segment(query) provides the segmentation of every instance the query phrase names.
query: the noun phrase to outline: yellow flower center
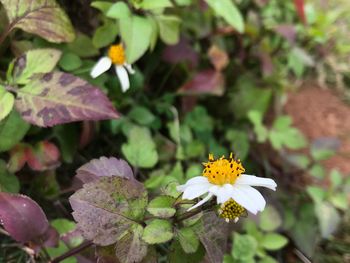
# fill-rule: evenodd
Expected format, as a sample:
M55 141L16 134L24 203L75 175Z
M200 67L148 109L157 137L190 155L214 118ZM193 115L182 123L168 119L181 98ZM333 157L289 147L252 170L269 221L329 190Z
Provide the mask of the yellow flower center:
M241 164L240 160L235 160L232 156L232 152L229 159L225 159L224 155L220 159L214 160L213 154L209 154L209 162L202 164L204 165L203 176L207 177L210 183L218 185L229 184L234 184L236 180L245 170Z
M124 49L122 44L116 44L118 45L113 45L109 48L108 52L108 56L112 61L113 64L119 65L123 65L125 62L125 56Z
M220 209L219 210L219 216L222 218L226 219L226 221L233 220L242 216L246 216L247 214L247 212L245 208L240 205L235 201L232 199L231 199L222 204Z

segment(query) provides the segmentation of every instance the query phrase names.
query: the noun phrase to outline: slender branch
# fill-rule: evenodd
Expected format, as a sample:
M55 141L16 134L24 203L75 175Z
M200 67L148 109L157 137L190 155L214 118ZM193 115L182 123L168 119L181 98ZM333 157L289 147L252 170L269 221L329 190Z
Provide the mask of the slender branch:
M9 24L6 28L3 33L0 37L0 46L4 40L5 40L8 35L12 30L13 29L13 25L11 24Z
M216 204L215 200L213 200L209 203L205 204L201 207L198 208L191 211L186 212L182 214L174 221L179 222L180 222L192 217L201 212L205 210L210 209L216 206Z
M57 257L53 259L50 263L58 263L69 257L79 253L85 249L93 245L93 242L91 241L86 241L80 245L68 251L60 256Z

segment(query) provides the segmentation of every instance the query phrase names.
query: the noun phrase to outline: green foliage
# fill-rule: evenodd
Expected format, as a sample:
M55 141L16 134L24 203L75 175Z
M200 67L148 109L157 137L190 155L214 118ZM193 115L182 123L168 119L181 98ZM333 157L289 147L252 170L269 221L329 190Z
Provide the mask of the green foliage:
M122 145L122 151L125 156L130 163L138 167L149 168L153 167L158 161L158 155L155 146L155 144L152 139L150 132L147 128L144 128L136 126L132 126L130 132L129 130L127 135L128 139L128 142Z
M169 221L160 219L155 219L150 222L147 225L144 230L142 237L143 240L149 244L154 244L167 242L167 241L171 240L174 234L173 232L171 223Z
M83 1L27 0L0 0L0 193L19 193L33 197L43 208L53 228L29 244L36 252L35 261L44 262L51 261L87 241L92 241L94 249L88 248L82 253L65 258L64 262L90 261L131 263L182 262L258 262L268 263L287 260L295 249L313 261L326 250L328 244L339 240L339 228L348 215L350 182L345 175L323 163L336 154L343 142L344 135L307 142L306 137L292 123L293 116L287 115L284 107L290 93L302 80L312 78L337 89L347 102L350 46L347 38L350 21L347 16L350 7L341 0L326 1L323 6L311 0L303 7L303 1L161 0L93 1L90 6ZM243 161L246 173L277 180L278 193L264 196L268 205L254 220L241 218L242 223L232 227L220 217L215 197L198 209L186 210L205 196L184 201L176 187L201 174L209 152L218 157L231 153ZM121 89L113 66L97 79L90 77L91 69L100 58L108 56L108 46L120 43L124 47L130 89L124 93ZM19 262L32 260L11 237L1 236L0 262ZM17 231L31 231L32 225L28 224L24 229L15 225ZM68 220L72 208L75 222ZM3 213L0 199L0 217L9 213ZM77 172L73 178L74 170L86 162ZM304 111L295 105L293 111ZM134 73L127 64L133 64Z

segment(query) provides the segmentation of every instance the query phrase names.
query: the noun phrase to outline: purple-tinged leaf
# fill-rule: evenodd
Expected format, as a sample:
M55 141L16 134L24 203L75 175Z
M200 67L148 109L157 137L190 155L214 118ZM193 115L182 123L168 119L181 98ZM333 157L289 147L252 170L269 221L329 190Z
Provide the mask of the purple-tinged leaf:
M210 70L205 70L197 73L193 78L182 86L179 90L180 94L181 93L192 95L209 94L220 96L224 94L224 86L225 82L224 77L222 73L214 70L208 69Z
M175 64L180 63L185 61L189 63L191 67L196 67L198 63L198 55L190 44L188 40L186 38L182 37L181 37L179 42L176 45L168 46L165 49L162 56L165 61L169 63Z
M27 242L31 241L34 242L38 241L38 239L43 237L49 228L49 224L46 216L43 211L35 201L26 196L17 194L11 194L2 192L0 195L0 221L5 229L16 241L21 242Z
M61 57L61 51L56 49L48 48L38 49L30 50L23 54L19 57L14 60L13 65L14 65L13 72L13 82L17 84L25 84L29 82L31 77L35 74L44 73L48 73L52 71Z
M47 230L45 234L44 239L45 240L43 244L44 247L54 247L58 246L59 240L59 234L56 229L50 226L48 230Z
M274 30L276 32L287 40L290 44L294 44L295 43L296 35L296 30L294 25L288 24L282 24L275 27Z
M114 119L119 117L112 104L101 90L88 83L84 80L67 73L57 72L53 72L41 76L41 78L33 80L23 88L18 90L15 105L23 118L30 123L43 127L49 127L60 124L84 120L91 120Z
M196 232L201 242L205 248L207 253L207 257L211 263L222 262L224 253L225 253L226 249L227 238L229 233L228 229L228 225L223 219L218 217L214 212L205 213L201 219L201 224L197 227Z
M273 72L273 62L271 57L269 53L262 51L259 55L259 56L261 63L261 69L264 76L270 76Z
M92 160L88 163L82 166L78 169L76 173L76 177L80 179L84 183L89 183L94 181L102 177L106 176L110 177L112 176L116 176L128 179L134 179L133 172L127 162L121 159L118 159L114 157L106 158L108 157L100 157L102 158Z
M103 177L98 180L83 185L83 187L70 197L70 203L74 211L72 215L77 222L78 229L81 230L83 235L86 239L91 240L96 244L104 246L115 243L124 236L125 232L130 229L134 225L138 225L139 220L143 218L147 201L147 193L142 184L135 180L130 180L119 177Z
M20 28L25 31L42 37L49 41L58 43L63 42L72 42L75 36L74 31L68 17L56 2L55 0L0 0L6 11L10 24L10 31L14 28Z

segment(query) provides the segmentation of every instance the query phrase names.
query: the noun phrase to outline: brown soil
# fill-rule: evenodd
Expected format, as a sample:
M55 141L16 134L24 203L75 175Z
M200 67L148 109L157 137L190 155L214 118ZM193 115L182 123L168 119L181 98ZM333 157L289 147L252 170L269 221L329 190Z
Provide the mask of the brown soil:
M330 89L320 89L317 85L308 83L295 92L289 94L288 101L285 108L286 112L293 118L293 124L302 131L311 143L316 139L324 138L327 137L339 140L340 146L335 156L330 159L325 161L324 164L328 170L335 168L346 174L350 174L350 106L343 101L340 96Z

